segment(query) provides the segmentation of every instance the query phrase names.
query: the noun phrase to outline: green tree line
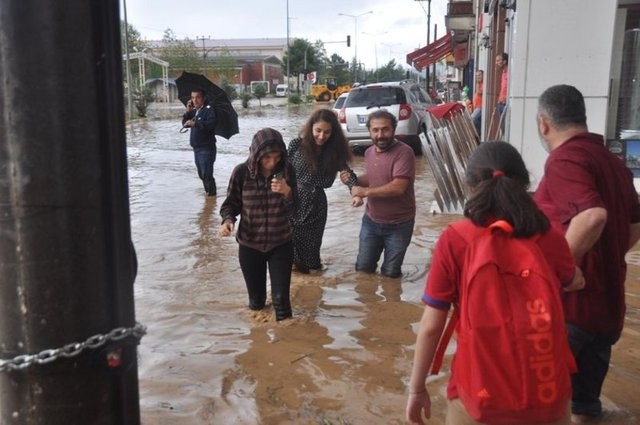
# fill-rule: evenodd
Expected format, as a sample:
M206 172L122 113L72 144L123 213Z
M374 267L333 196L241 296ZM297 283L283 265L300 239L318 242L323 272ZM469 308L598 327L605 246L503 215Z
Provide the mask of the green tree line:
M123 21L121 25L122 49L124 55L126 45L130 53L145 51L169 63L168 77L178 77L183 70L204 74L227 85L235 80L238 64L228 49L217 51L215 57L208 51L203 51L197 47L196 41L188 38L179 39L171 29L167 28L160 43L153 43L142 40L140 32L132 25L128 24L126 34ZM401 80L407 77L407 71L393 60L375 69L368 70L355 63L355 57L350 63L335 53L328 57L322 40L318 40L313 43L303 38L295 38L290 41L289 47L283 58L281 65L285 76L288 68L290 76L316 71L320 84L330 78L335 80L338 85L351 85L356 82L363 83ZM148 62L145 66L146 78L162 78L162 66ZM130 71L134 90L140 90L138 64L131 60ZM128 34L128 40L124 37ZM126 66L125 60L122 66Z

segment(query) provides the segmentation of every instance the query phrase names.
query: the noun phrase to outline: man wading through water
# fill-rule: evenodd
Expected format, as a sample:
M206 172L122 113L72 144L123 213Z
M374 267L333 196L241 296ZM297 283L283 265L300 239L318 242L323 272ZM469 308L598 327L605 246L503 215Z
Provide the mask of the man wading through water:
M216 157L216 140L214 131L216 126L216 115L214 109L207 103L203 90L195 90L191 92L191 99L187 104L187 109L183 116L182 121L183 127L190 128L190 144L193 149L195 162L199 178L202 180L205 191L208 196L216 196L216 183L213 174L214 164Z

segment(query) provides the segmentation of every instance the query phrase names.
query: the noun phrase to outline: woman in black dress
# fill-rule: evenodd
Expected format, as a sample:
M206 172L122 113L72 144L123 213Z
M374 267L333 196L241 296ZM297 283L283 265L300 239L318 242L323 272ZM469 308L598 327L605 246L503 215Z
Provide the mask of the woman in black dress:
M328 109L320 109L313 112L302 129L300 136L289 143L288 149L289 159L295 169L297 181L297 196L298 204L295 216L292 220L293 228L294 264L297 271L308 274L311 269L321 269L320 249L327 218L327 199L324 189L332 186L339 171L350 170L348 165L351 159L351 152L341 127L334 112ZM356 181L356 175L351 171L351 178L347 185L350 189Z

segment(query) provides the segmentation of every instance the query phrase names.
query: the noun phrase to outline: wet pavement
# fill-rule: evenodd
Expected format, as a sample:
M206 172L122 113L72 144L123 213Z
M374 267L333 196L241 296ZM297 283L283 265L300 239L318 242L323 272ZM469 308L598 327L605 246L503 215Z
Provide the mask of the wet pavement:
M238 106L241 133L229 140L219 139L215 173L219 197L205 197L195 169L187 134L179 134L181 105L152 109L149 118L127 124L132 230L140 267L135 285L137 319L149 328L139 347L139 372L141 415L144 425L195 424L404 424L405 390L411 368L415 330L422 313L420 299L434 243L444 225L460 216L430 214L435 182L424 157L417 158L416 199L419 207L413 238L399 280L353 272L363 208L351 208L347 189L337 181L328 191L329 216L321 253L325 269L308 275L294 274L292 282L293 319L276 323L271 308L260 312L248 311L246 291L237 259L237 244L233 238L218 238L219 213L232 167L246 159L252 135L260 128L270 126L282 132L287 142L295 136L314 106L288 107L281 102L264 102L260 108L254 100L248 112ZM614 348L613 360L604 391L605 407L613 412L604 423L640 424L640 297L640 248L630 254L627 325L620 341ZM434 404L432 424L443 424L446 374L442 373L429 384ZM355 157L353 167L357 173L362 172L362 157Z

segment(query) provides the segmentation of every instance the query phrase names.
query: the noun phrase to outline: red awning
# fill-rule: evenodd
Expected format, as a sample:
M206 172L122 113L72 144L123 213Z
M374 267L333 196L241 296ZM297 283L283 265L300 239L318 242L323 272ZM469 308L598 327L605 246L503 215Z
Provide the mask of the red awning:
M414 66L417 70L421 70L426 67L436 62L452 52L453 51L451 34L446 34L446 35L438 39L432 43L407 55L406 59L408 64Z

